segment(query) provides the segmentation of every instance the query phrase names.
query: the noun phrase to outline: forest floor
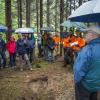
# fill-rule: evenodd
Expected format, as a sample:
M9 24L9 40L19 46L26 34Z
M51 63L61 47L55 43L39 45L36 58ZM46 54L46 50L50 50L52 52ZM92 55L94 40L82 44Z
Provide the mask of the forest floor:
M18 68L16 69L15 70L10 68L0 69L0 100L74 100L74 90L72 69L73 69L72 67L68 68L62 67L63 63L61 59L59 60L58 60L54 63L47 62L47 61L40 60L36 60L35 63L34 65L33 63L33 71L27 70L29 69L24 69L24 71L20 71Z

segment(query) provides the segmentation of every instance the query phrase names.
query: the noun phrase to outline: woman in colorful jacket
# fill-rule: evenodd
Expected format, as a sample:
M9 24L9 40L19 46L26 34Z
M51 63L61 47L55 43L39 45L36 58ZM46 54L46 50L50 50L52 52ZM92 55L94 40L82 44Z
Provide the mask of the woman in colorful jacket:
M10 64L12 68L15 68L16 66L16 60L15 62L16 56L16 42L13 36L12 35L7 43L7 49L9 53L10 59Z
M100 91L100 50L99 52L100 48L100 27L96 26L91 26L91 27L87 29L87 33L85 38L86 38L87 45L81 49L79 53L78 54L78 55L74 64L74 72L75 88L76 100L97 100L97 94L99 89Z

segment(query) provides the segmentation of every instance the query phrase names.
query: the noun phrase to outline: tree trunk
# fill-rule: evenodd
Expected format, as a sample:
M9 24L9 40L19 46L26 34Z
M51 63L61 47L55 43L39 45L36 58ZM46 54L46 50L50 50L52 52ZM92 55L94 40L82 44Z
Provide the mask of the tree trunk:
M38 10L39 6L38 8L38 1L40 0L36 0L36 8L37 20L37 32L38 34L39 24L39 15L38 17L39 13Z
M75 3L76 5L75 1L77 0L74 0L74 12L76 8L76 6Z
M43 26L43 0L40 0L40 30ZM41 31L41 33L42 33L42 32Z
M11 10L11 0L5 0L5 13L6 25L8 28L7 40L8 38L9 40L9 36L10 37L12 33L11 34L12 27L12 23Z
M79 6L83 5L82 4L82 0L79 0Z
M18 12L18 28L21 28L22 26L22 1L21 0L17 0L17 4Z
M72 0L70 0L70 14L71 16L72 9L71 4L72 6Z
M64 1L62 0L60 0L60 25L63 21L64 9ZM63 28L64 27L60 26L60 37L61 39L61 33L63 32ZM62 44L61 44L60 45L60 55L62 55ZM60 43L62 42L61 41L60 39Z
M47 26L50 26L50 2L51 1L47 0Z
M69 15L68 4L68 0L66 0L66 10L65 8L66 16L66 21ZM66 28L66 32L68 30L67 26Z
M57 30L57 14L58 16L57 11L58 0L55 0L55 33Z
M30 27L30 0L26 0L26 27Z

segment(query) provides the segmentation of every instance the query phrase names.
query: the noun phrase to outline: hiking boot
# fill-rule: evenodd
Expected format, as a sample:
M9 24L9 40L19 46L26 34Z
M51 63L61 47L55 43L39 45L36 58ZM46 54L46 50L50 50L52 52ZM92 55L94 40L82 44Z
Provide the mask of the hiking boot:
M16 67L17 66L12 66L12 69L15 69Z
M23 71L22 67L20 70L21 71Z
M33 69L34 68L30 68L31 72Z

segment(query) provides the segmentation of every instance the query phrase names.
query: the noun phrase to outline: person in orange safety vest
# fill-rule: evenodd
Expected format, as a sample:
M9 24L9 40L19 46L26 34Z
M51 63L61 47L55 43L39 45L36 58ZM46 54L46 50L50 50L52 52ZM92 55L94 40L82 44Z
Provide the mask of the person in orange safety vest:
M66 39L65 37L63 41L64 53L64 66L69 65L73 63L73 53L70 43L72 43L74 41L75 37L72 33L68 33L68 36L67 34Z
M85 46L86 43L84 38L82 38L81 33L77 33L77 36L75 36L75 40L71 43L72 49L73 49L76 56L77 56L77 55L81 48ZM73 45L72 46L72 44L73 44Z
M60 37L58 36L58 32L56 32L54 38L53 36L53 40L54 40L56 45L55 46L55 50L56 56L58 54L59 50Z

